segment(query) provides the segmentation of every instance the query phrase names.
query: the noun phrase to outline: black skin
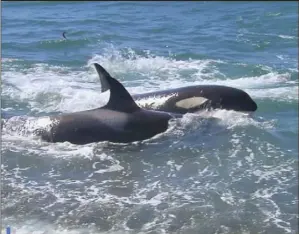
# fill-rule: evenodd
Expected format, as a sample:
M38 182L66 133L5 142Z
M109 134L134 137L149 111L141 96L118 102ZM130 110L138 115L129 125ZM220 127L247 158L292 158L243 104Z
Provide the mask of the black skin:
M141 106L146 109L149 109L183 114L193 112L204 109L223 109L239 111L246 112L253 112L257 110L257 105L248 94L244 91L239 89L226 86L214 85L198 85L196 86L191 86L173 89L152 92L141 94L136 94L132 95L133 99L136 101L153 97L165 96L173 94L177 94L175 96L171 96L168 100L157 108L152 107L151 105ZM194 108L187 109L181 108L176 106L176 102L187 98L191 98L194 97L203 97L209 100L201 105ZM97 71L100 78L102 89L101 91L104 92L110 89L110 87L106 79L108 73L99 68L100 67L95 66Z
M36 134L40 136L44 140L50 142L63 142L67 141L76 144L86 144L94 142L107 141L119 143L125 143L144 140L152 137L167 130L169 120L172 118L179 118L183 115L149 110L145 110L139 107L128 92L119 81L113 78L107 73L106 75L106 79L110 86L110 98L107 104L103 107L91 110L53 116L49 117L52 121L52 126L50 130L42 129L36 130ZM103 69L103 73L105 70L99 65L97 63L98 69Z
M191 86L180 88L153 92L141 94L132 95L135 101L155 96L163 96L173 94L178 94L171 97L162 105L156 110L170 112L179 113L184 114L188 112L190 113L201 110L206 109L222 109L238 111L245 112L253 112L257 110L257 105L247 93L242 90L230 87L217 85L200 85L196 86ZM187 109L181 108L176 106L175 103L183 99L194 97L200 97L198 96L208 99L204 104L198 107ZM148 105L147 109L152 109L152 107Z
M183 113L190 112L197 110L187 110L176 107L175 103L180 100L191 97L201 96L210 99L209 107L216 108L221 108L245 111L254 111L258 108L255 103L248 94L241 90L224 86L209 85L194 86L135 95L136 100L151 96L166 95L176 93L179 95L168 99L160 109L161 111L146 110L139 107L135 102L132 97L120 82L110 76L110 75L103 67L98 64L94 64L105 87L110 89L110 98L108 102L104 107L90 110L67 114L58 115L50 117L53 122L51 130L39 129L35 132L44 140L50 142L63 142L67 141L76 144L86 144L94 142L106 141L124 143L144 140L152 137L167 130L169 120L173 118L181 118ZM206 102L202 108L207 108Z
M103 108L99 108L97 109L56 116L51 118L54 122L59 120L58 124L54 124L50 131L40 130L35 133L41 136L43 140L50 142L63 142L67 141L76 144L86 144L94 142L108 141L118 143L126 143L148 139L167 130L169 119L176 117L166 113L140 109L132 112L133 113L128 113L116 111Z

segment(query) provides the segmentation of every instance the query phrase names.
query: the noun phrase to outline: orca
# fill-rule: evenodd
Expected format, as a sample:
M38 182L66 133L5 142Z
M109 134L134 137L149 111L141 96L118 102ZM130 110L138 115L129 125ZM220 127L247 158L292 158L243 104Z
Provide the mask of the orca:
M257 110L257 105L249 95L243 90L231 87L219 85L198 85L194 86L190 86L172 89L151 92L140 94L132 94L133 99L137 102L140 107L151 110L156 110L168 112L184 114L197 112L201 110L222 109L244 112L253 112ZM102 73L101 67L94 65L100 78L101 86L101 91L104 92L110 89L109 84L106 79L106 75ZM165 100L160 104L155 103L156 99L159 103L159 99Z
M96 142L107 141L117 143L126 143L148 139L167 130L170 119L183 117L181 114L150 110L146 110L139 107L135 102L129 93L121 83L114 78L99 64L94 64L109 87L110 91L110 95L108 103L104 106L96 109L64 114L49 116L51 123L50 128L40 128L36 129L35 134L41 137L42 140L49 142L68 142L80 145Z

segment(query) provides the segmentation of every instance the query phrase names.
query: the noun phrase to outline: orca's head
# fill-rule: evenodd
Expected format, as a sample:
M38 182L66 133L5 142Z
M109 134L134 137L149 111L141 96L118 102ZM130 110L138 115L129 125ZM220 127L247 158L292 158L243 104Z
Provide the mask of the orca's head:
M229 95L221 100L221 104L222 108L227 109L232 109L238 111L249 112L253 112L257 110L257 106L256 102L244 91L240 90L237 92L233 92Z

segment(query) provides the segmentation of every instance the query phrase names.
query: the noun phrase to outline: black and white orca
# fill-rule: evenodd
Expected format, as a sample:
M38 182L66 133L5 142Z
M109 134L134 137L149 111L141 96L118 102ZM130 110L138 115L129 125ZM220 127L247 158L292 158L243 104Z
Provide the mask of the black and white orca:
M141 109L135 102L129 93L119 81L109 75L103 67L96 63L95 65L98 71L109 87L110 91L110 97L108 103L104 106L100 108L77 112L50 116L51 128L39 128L34 132L44 140L50 142L69 142L75 144L86 144L94 142L108 141L118 143L126 143L148 139L167 130L170 119L183 117L181 114L174 114L166 112Z
M198 85L194 86L190 86L172 89L151 92L140 94L131 94L136 103L143 108L147 109L163 111L183 114L196 112L205 109L222 109L239 111L244 112L253 112L257 110L257 105L249 95L244 91L236 88L218 85ZM100 66L95 64L96 69L100 78L102 90L100 91L104 92L110 89L110 86L106 79L106 70L104 74ZM159 98L164 100L163 102L157 105L154 100L159 100Z

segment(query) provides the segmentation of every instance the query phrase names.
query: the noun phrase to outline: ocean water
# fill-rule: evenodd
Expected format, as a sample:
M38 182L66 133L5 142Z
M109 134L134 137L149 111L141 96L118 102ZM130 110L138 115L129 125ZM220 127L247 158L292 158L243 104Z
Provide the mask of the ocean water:
M21 234L62 233L153 233L216 234L298 233L298 2L2 2L1 115L5 125L2 130L1 197L2 228L10 226L13 233ZM240 88L248 92L258 105L258 110L251 115L233 111L219 110L204 113L208 118L201 119L198 114L186 114L182 120L172 123L166 132L146 141L129 144L113 144L106 142L78 146L67 143L52 144L40 141L30 133L35 127L28 119L39 116L90 109L104 105L109 97L109 92L101 93L101 86L92 62L99 62L132 93L136 93L199 84L219 84ZM61 35L66 32L66 41Z

